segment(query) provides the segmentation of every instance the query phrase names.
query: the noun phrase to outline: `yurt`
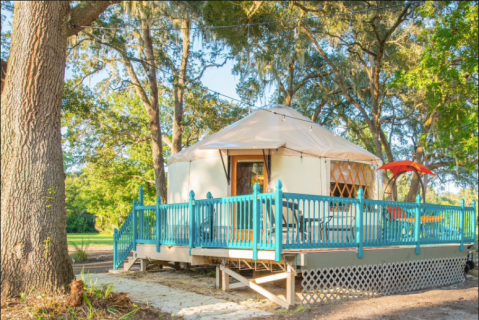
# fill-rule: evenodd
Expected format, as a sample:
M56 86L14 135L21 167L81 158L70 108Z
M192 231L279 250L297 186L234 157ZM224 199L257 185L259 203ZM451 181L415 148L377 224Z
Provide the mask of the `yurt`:
M276 181L281 180L285 192L353 198L357 196L357 191L362 188L366 199L379 199L380 181L375 169L382 164L380 159L366 150L320 126L291 108L279 105L269 105L253 112L249 115L173 156L168 161L168 203L187 202L190 190L194 190L197 199L204 199L209 191L214 198L251 194L254 183L259 183L263 192L273 192Z

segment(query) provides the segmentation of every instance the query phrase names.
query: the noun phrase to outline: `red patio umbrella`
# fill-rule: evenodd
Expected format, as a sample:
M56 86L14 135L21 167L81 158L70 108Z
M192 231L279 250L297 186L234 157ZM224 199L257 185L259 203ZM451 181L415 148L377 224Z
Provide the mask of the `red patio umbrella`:
M378 169L378 170L387 169L391 170L391 172L395 175L399 173L406 172L416 171L422 173L430 174L431 175L436 175L426 167L413 161L407 160L403 160L405 161L398 161L389 163L384 165L379 168Z
M389 163L384 165L376 170L384 170L389 169L393 174L393 176L388 182L385 189L386 190L390 183L393 181L392 188L396 182L397 178L402 174L408 172L415 172L421 184L422 189L423 193L423 202L425 202L426 196L425 191L426 191L420 175L419 173L423 173L432 175L436 175L426 167L413 161L407 160L402 161L398 161ZM384 192L383 197L384 199Z

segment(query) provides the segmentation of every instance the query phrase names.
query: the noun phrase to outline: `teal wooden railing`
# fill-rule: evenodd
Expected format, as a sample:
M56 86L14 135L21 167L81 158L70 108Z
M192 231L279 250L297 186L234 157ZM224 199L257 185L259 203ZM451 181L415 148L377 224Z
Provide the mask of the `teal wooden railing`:
M113 261L115 270L119 267L126 258L133 248L134 241L133 222L133 218L136 213L134 209L127 218L124 223L119 230L115 229L114 232L114 240Z
M359 257L363 257L363 247L414 246L418 255L422 244L459 244L462 251L465 243L474 243L476 236L476 204L474 200L471 207L466 207L463 200L460 206L447 206L432 204L423 204L419 195L415 203L385 201L364 199L362 190L359 189L357 198L345 198L289 193L283 193L281 181L277 181L275 193L260 193L260 186L256 184L251 195L217 198L208 193L206 199L196 200L194 192L190 192L189 203L167 204L163 205L157 198L157 205L145 206L143 202L143 191L140 187L139 199L133 202L133 210L118 232L115 228L114 243L114 266L116 270L132 249L136 250L136 244L156 244L158 253L163 245L175 245L188 246L190 250L196 247L252 249L254 261L258 256L258 250L275 250L275 260L280 262L283 249L357 248Z

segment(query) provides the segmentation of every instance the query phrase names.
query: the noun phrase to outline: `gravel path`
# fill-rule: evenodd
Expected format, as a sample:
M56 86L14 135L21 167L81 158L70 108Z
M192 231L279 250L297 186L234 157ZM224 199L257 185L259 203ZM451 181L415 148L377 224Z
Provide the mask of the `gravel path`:
M146 303L153 307L159 308L163 311L173 314L177 316L182 316L186 319L243 319L257 317L265 317L273 314L264 311L240 305L225 300L172 288L158 284L151 284L140 281L122 278L111 275L101 274L92 274L89 279L85 279L87 286L92 280L98 286L113 283L115 292L123 292L127 293L132 301L140 303Z

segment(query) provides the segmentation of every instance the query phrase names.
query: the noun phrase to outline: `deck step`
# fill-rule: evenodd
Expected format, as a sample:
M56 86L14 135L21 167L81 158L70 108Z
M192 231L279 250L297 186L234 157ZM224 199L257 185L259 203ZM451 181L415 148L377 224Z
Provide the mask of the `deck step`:
M125 271L129 271L135 264L137 264L138 259L133 257L130 257L130 256L124 261L123 266L123 267Z

